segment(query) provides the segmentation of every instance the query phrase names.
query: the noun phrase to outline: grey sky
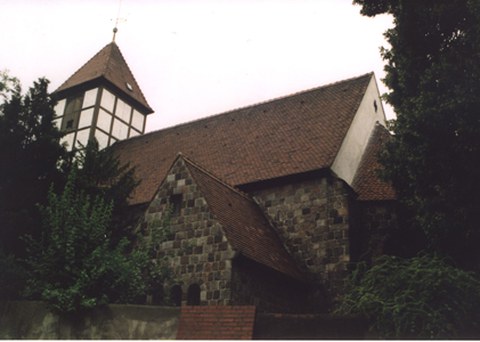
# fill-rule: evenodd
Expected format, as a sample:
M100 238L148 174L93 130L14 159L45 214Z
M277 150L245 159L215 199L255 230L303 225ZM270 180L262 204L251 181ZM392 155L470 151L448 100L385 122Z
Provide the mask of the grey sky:
M73 0L0 0L0 18L3 28L0 32L0 69L9 69L12 76L18 76L25 89L38 77L45 76L51 80L51 91L55 89L99 50L111 41L115 19L120 8L119 30L116 41L151 106L156 112L148 118L147 131L154 130L311 88L374 71L382 92L386 91L380 79L384 77L379 48L384 44L383 32L392 25L389 16L370 18L359 15L360 8L351 4L351 0L248 0L212 1L198 0ZM391 109L386 108L388 118L393 116Z

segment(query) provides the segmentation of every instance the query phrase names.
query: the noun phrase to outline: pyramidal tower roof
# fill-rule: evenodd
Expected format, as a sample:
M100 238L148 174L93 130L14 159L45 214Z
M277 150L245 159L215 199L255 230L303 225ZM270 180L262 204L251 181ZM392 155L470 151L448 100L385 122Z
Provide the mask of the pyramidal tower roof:
M112 41L102 49L79 69L58 88L55 92L58 97L74 88L86 85L105 82L110 84L138 104L146 115L154 112L147 102L129 67L116 43Z

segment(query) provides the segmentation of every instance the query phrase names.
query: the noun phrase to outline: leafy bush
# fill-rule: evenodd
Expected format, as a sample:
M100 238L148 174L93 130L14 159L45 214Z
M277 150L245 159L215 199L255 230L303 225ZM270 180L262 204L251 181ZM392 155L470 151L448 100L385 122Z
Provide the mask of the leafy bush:
M41 208L43 230L41 240L28 239L29 251L27 261L31 273L27 285L27 296L47 301L53 309L63 313L73 313L111 302L129 302L145 291L145 287L142 274L142 267L147 261L142 253L138 252L127 255L128 240L123 239L116 245L111 245L109 225L111 218L112 206L100 197L91 198L82 192L77 192L74 185L76 174L75 169L69 177L63 193L58 195L51 190L48 196L48 204Z
M368 270L359 266L353 274L347 292L342 299L336 313L345 314L360 314L365 316L371 321L371 330L382 337L407 338L455 338L480 336L480 281L472 274L456 268L448 264L443 260L434 256L424 255L409 259L405 259L389 256L384 256L378 259L376 264Z

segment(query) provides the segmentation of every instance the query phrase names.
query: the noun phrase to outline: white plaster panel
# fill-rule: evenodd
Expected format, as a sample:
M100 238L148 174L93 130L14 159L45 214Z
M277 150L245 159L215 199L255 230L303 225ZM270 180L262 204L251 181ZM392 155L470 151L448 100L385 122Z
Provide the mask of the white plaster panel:
M115 96L111 93L105 89L103 89L102 94L101 102L101 106L111 113L113 113L114 110Z
M129 137L134 137L140 135L140 132L137 131L132 128L131 128L129 132Z
M81 112L78 126L79 129L90 126L92 122L93 118L94 109L93 108L89 108L89 109L84 110Z
M66 99L61 99L63 100L58 101L54 108L55 113L57 117L59 116L63 116L66 102Z
M86 146L88 142L90 130L89 129L85 129L77 132L76 141L75 143L77 148L81 148Z
M115 138L119 139L123 139L127 138L128 132L128 126L119 120L115 118L114 121L112 130L112 134Z
M98 88L96 88L86 91L84 96L82 108L90 107L95 105L97 96Z
M102 149L108 146L108 142L109 136L106 134L96 129L94 135L99 145L99 149Z
M143 115L139 112L135 110L133 112L132 122L132 126L137 130L141 132L143 132L144 122L145 116Z
M385 116L376 81L374 76L372 76L366 91L344 140L332 166L332 171L339 177L344 180L347 184L351 185L372 132L377 122L385 126ZM374 103L376 103L376 112Z
M123 101L119 99L117 101L117 105L115 113L115 117L116 116L127 123L130 123L131 109L131 107Z
M99 112L97 122L97 126L106 132L110 133L110 128L111 124L112 116L102 109L100 109Z
M64 142L67 146L67 150L70 151L72 150L73 145L74 133L71 133L66 135L60 139L60 144L62 144L63 146Z
M62 118L58 118L58 119L53 120L53 122L57 129L60 130L61 128Z

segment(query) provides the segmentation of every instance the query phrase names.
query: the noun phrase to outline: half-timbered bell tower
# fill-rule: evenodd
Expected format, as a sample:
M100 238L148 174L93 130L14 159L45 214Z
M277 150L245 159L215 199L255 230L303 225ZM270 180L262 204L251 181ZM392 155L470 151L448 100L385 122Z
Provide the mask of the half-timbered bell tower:
M68 150L77 149L86 144L91 139L95 138L98 142L100 148L108 147L117 141L144 134L147 115L153 113L116 43L112 41L102 49L76 72L55 91L54 95L58 102L55 108L57 128L66 133L61 142L67 142Z

